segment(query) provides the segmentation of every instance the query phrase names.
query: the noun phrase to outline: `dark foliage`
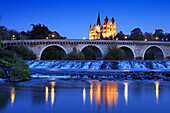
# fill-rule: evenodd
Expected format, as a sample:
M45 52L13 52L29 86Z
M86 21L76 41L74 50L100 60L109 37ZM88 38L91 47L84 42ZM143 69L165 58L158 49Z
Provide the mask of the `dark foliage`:
M22 45L18 45L20 46L9 47L8 50L10 50L10 53L12 51L16 53L22 57L24 61L25 60L35 60L36 59L36 55L32 52L34 51L29 50L26 46Z
M109 47L109 51L107 55L105 56L105 60L125 60L125 55L123 50L119 48L118 49L116 45L112 45Z
M74 47L72 52L67 55L66 60L84 60L84 54L80 51L78 50Z
M57 49L59 48L53 47L49 47L45 49L42 54L41 59L42 60L62 60L61 54L59 50Z
M87 47L82 50L83 54L84 52L85 60L96 60L95 52L92 48L88 47Z
M152 50L147 50L144 57L144 60L155 60L154 54L153 54Z

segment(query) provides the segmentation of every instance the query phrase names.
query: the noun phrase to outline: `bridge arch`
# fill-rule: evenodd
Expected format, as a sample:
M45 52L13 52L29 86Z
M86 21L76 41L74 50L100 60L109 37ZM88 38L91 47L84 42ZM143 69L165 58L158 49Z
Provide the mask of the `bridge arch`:
M135 55L133 49L129 48L131 47L124 46L120 46L122 47L118 47L123 50L125 54L125 58L128 60L134 60L135 59Z
M151 50L154 56L155 60L164 60L165 56L165 54L161 47L154 45L155 46L151 46L153 45L149 46L144 50L143 57L144 61L146 59L146 55L145 57L147 51L150 50Z
M58 49L61 54L61 59L64 59L65 55L66 57L67 51L65 50L66 49L61 46L62 45L55 44L50 44L52 45L48 45L44 47L43 48L40 52L39 57L39 59L41 59L43 52L47 49L51 47L54 47Z
M103 52L99 46L91 44L92 45L87 45L83 46L80 50L81 51L85 54L84 52L85 48L89 47L90 48L94 51L95 56L96 60L102 59L103 57Z

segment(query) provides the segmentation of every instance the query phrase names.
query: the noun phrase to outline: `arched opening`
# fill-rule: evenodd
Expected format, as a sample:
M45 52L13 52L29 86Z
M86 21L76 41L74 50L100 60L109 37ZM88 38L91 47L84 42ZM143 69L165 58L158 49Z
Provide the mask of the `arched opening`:
M82 49L83 54L84 53L86 61L87 60L97 60L102 59L102 53L100 49L98 47L90 45L91 46L86 46L86 47Z
M120 50L121 48L124 52L126 60L134 60L134 55L131 49L127 47L120 47Z
M164 56L163 51L159 48L155 46L151 46L153 47L150 47L145 51L144 56L144 60L164 60Z
M66 54L65 50L62 48L58 46L50 46L46 48L42 51L42 53L40 57L41 60L63 60L65 58Z

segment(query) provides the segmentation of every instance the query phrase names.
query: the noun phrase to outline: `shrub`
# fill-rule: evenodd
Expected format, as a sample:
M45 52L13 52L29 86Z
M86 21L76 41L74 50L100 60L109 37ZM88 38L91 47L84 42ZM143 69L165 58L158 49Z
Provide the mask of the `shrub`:
M62 58L61 59L61 54L59 50L55 47L48 47L48 48L44 50L46 51L43 51L41 58L41 60L61 60Z
M93 49L89 47L87 47L82 50L84 54L85 58L85 60L96 60L96 58L95 53Z
M150 49L146 51L144 58L144 60L155 60L154 53L153 55L152 49L151 51Z
M20 79L25 80L29 78L30 78L30 74L31 74L27 64L23 64L25 63L21 60L20 59L16 59L16 63L12 65L14 66L11 67L10 76L13 77L18 77Z
M123 50L119 48L118 49L116 45L111 45L110 47L109 45L109 50L107 55L106 55L104 59L107 60L125 60L125 55Z
M23 58L23 60L35 60L36 59L36 55L32 52L34 51L29 50L26 46L22 45L18 45L20 46L9 47L8 50L15 52Z
M166 60L170 60L170 56L168 56L167 55Z
M8 67L10 68L10 73L9 71L10 78L18 78L22 80L26 80L26 79L30 78L30 71L28 65L24 63L23 59L18 54L13 51L7 50L1 50L0 53L0 62L4 64Z
M136 57L136 60L142 60L142 57Z
M78 50L74 47L72 52L67 55L66 60L84 60L84 54L80 51L79 50L77 51Z

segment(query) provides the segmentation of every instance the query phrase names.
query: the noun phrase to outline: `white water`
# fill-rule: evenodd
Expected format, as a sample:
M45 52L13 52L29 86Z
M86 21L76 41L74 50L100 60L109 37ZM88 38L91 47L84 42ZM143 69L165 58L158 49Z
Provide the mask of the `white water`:
M29 68L38 68L55 69L84 69L101 70L113 70L117 69L124 70L146 70L150 69L154 70L170 70L170 61L166 60L168 61L102 61L104 60L96 61L89 61L81 60L83 61L76 60L72 61L66 60L52 61L40 60L38 61L34 60L32 61L26 61L26 62L29 66Z

